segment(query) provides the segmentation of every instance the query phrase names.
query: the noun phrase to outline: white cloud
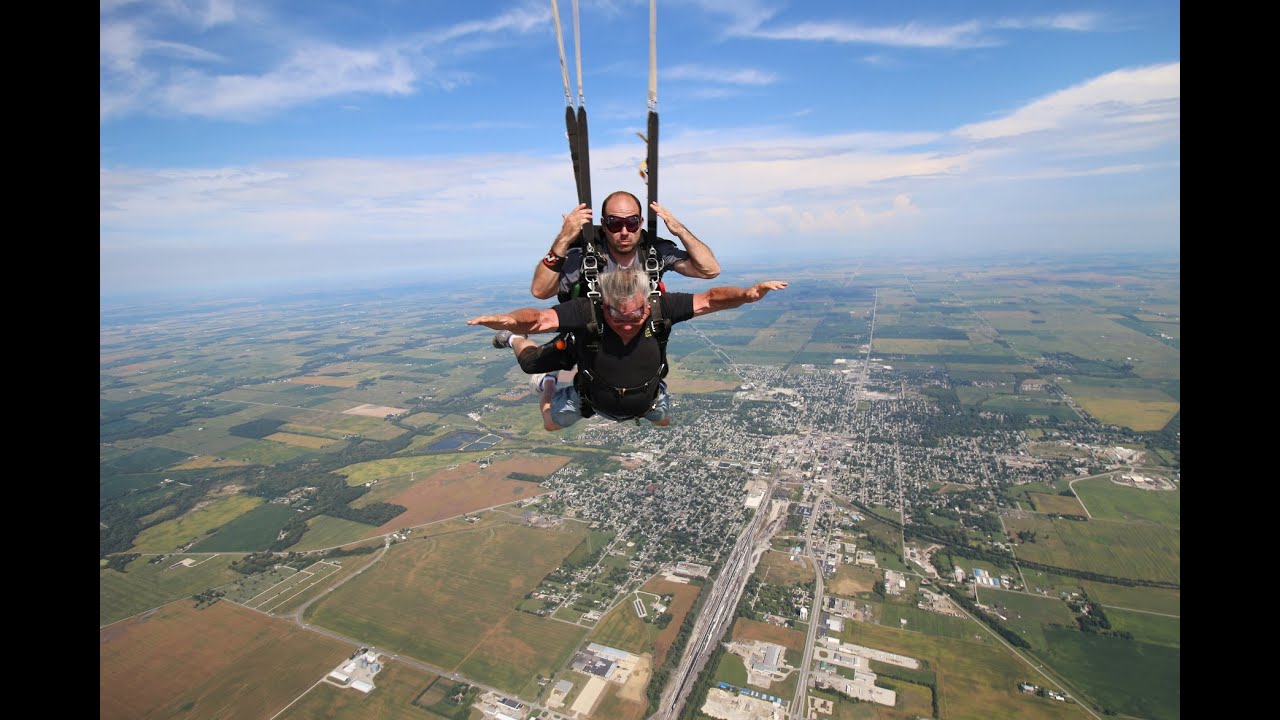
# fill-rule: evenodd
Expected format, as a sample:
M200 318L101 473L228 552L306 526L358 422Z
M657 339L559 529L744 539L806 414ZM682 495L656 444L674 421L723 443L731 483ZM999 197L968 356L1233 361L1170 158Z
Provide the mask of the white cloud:
M1104 18L1103 14L1087 12L1077 12L1031 18L1008 18L999 20L994 23L995 27L1006 29L1041 29L1079 31L1091 31L1101 29Z
M914 22L896 26L871 27L856 23L836 21L798 23L772 29L757 29L749 34L753 37L783 40L821 41L883 45L897 47L948 48L973 48L993 45L996 41L982 36L982 27L975 20L947 26L933 26Z
M744 68L738 69L721 68L689 64L671 66L663 70L663 81L678 80L694 80L737 85L761 86L774 84L779 80L776 74L755 69Z
M240 119L257 116L279 109L322 98L353 93L366 93L404 95L412 92L416 74L406 59L392 52L351 50L339 47L314 46L297 52L278 68L264 75L211 75L193 70L177 73L173 82L165 88L162 96L166 107L176 113L228 119Z
M488 50L511 32L522 34L544 30L550 17L547 8L530 2L487 19L423 31L379 45L360 46L300 35L297 29L262 16L266 9L251 5L254 15L243 12L230 0L211 0L199 3L169 2L154 4L104 3L100 25L100 116L104 121L136 112L158 112L233 120L258 118L292 107L325 98L363 94L405 95L424 85L449 90L470 81L470 73L443 67L442 59ZM236 61L255 64L221 72L207 70L209 63L228 64L228 57L195 42L213 42L204 32L215 26L226 26L221 43L230 35L240 50Z
M1173 64L1116 71L1031 101L999 118L942 132L799 134L773 126L665 132L660 169L663 202L724 260L785 241L790 249L843 252L846 247L981 246L998 241L1015 246L1028 228L1037 228L1033 241L1052 235L1058 241L1122 244L1137 235L1107 218L1136 217L1146 222L1140 233L1144 242L1176 246L1179 65ZM100 172L100 250L104 278L141 285L171 280L215 262L227 278L259 274L286 277L307 268L317 272L456 264L497 269L529 268L576 198L567 154L558 148L545 154L438 155L413 158L325 158L191 169L103 168ZM614 188L647 195L637 172L645 144L630 136L592 145L592 181L596 202ZM1126 199L1130 177L1144 176L1169 190L1164 195ZM235 93L210 90L228 101ZM274 90L287 92L283 75Z
M1072 133L1074 143L1083 146L1092 142L1135 147L1167 142L1177 136L1180 117L1180 62L1115 71L1035 100L998 119L963 126L955 130L956 136L976 141L993 141L1035 134Z

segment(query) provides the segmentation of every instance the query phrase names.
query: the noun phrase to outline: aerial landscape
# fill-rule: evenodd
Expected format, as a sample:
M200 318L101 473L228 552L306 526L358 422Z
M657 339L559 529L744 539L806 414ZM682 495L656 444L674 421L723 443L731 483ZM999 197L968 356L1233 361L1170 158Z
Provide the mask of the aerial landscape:
M1100 8L1063 1L884 4L811 0L484 0L469 3L111 0L100 3L99 642L101 720L958 720L1000 718L1178 720L1181 716L1180 7L1152 0ZM543 354L567 372L548 385L529 358Z
M791 287L774 301L702 318L679 328L669 344L676 422L664 430L594 419L553 435L541 429L526 375L462 318L495 298L432 300L436 287L118 309L102 319L101 563L102 704L111 717L214 716L336 716L469 717L464 708L511 700L532 717L650 717L681 692L708 717L762 718L830 703L834 717L890 717L1071 716L1106 713L1155 718L1178 717L1180 596L1179 286L1176 261L1110 257L1102 262L857 263L820 272L794 269ZM350 656L375 657L369 695L351 689ZM912 658L909 668L859 654L839 644Z

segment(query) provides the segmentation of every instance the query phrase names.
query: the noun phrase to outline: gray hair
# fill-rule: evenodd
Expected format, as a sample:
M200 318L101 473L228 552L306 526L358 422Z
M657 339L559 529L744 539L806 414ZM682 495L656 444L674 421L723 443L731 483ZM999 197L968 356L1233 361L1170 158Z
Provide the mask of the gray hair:
M599 284L604 303L615 307L621 304L625 300L638 297L647 298L649 291L649 278L647 272L640 267L640 263L636 262L627 268L613 267L600 273L599 278Z

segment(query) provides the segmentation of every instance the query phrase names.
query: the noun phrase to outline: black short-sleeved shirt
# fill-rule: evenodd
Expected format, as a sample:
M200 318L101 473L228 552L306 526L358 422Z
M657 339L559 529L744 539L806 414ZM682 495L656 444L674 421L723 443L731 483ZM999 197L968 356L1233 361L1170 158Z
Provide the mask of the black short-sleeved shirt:
M653 335L648 326L626 345L601 317L599 321L602 334L599 350L592 364L592 374L597 382L614 389L639 389L656 378L661 368L662 355L658 340ZM551 308L557 313L559 330L582 333L590 317L590 299L577 298ZM635 403L624 393L620 395L616 392L598 392L594 384L591 388L591 401L599 409L616 416L637 415ZM694 315L692 293L667 292L661 296L663 317L677 323L691 319ZM655 381L647 394L656 394L657 386Z
M558 291L561 297L567 297L582 275L583 250L581 244L575 244L566 251L565 263L560 274ZM670 269L673 264L689 258L688 252L681 249L673 240L657 237L653 242L653 246L662 262L663 272ZM603 229L598 229L599 246L604 262L602 271L609 268L613 263L608 251ZM647 230L643 230L642 243L647 235ZM638 256L638 260L643 262L644 256Z

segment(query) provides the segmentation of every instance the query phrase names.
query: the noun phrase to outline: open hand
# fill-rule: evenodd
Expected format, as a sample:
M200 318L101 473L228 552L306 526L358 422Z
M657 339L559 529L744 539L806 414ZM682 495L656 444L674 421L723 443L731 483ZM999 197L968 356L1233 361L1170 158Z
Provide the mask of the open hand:
M747 290L748 302L754 302L760 299L770 291L783 289L788 286L788 281L772 280L758 283Z
M663 220L667 228L672 234L679 235L686 230L685 226L667 210L661 206L658 202L655 201L650 204L651 209Z
M475 317L466 321L467 326L481 325L495 330L514 329L517 325L515 318L509 314L502 315L488 315Z

